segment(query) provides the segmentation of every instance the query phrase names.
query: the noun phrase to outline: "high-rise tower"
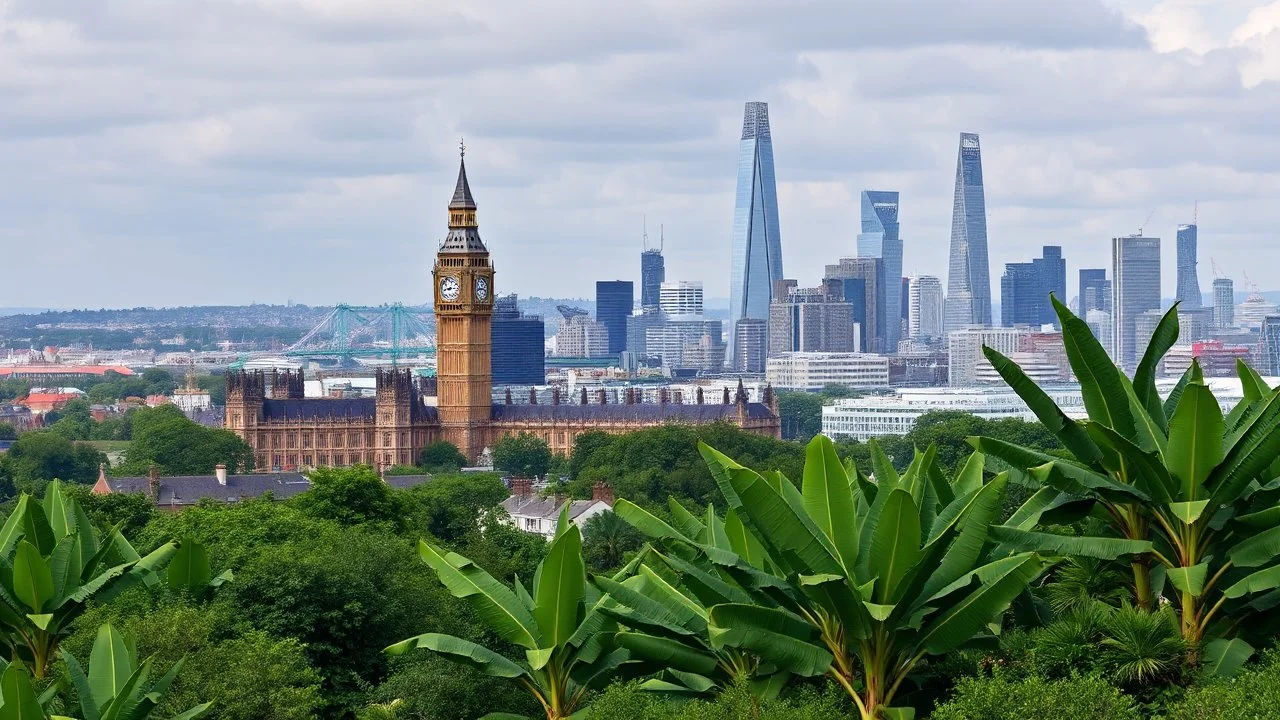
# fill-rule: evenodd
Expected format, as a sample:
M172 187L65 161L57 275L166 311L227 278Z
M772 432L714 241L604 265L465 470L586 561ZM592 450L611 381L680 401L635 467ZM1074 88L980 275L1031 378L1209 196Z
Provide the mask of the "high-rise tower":
M903 247L899 232L899 192L867 191L861 193L861 232L857 239L857 249L859 257L879 257L883 262L884 281L880 287L882 297L878 299L879 305L885 309L885 321L880 330L882 346L885 352L895 352L901 335L902 277Z
M1145 349L1145 345L1139 346L1137 331L1138 318L1146 312L1160 310L1160 239L1139 236L1113 237L1113 324L1115 361L1126 370L1134 368Z
M660 232L660 242L657 248L648 248L647 231L644 235L644 246L641 257L641 312L654 312L658 310L660 303L660 287L665 278L665 265L663 253L664 245L664 233Z
M962 133L960 137L953 204L953 214L945 319L947 332L970 325L991 325L992 317L985 200L979 140L978 134Z
M1214 327L1218 329L1228 329L1235 326L1234 310L1235 310L1233 281L1229 278L1220 277L1213 280L1213 293L1214 297L1213 320Z
M492 411L491 332L494 271L486 247L480 237L476 217L476 204L470 191L463 158L460 165L455 192L449 205L449 231L438 251L433 274L435 315L437 320L437 349L438 409L443 435L472 460L478 458L487 443Z
M1180 302L1179 311L1191 311L1201 309L1203 304L1197 273L1197 258L1198 228L1197 224L1186 224L1177 226L1176 241L1177 265L1177 284L1176 299Z
M942 284L938 278L930 276L915 276L910 279L909 292L909 337L913 339L939 339L943 333L943 318L944 296Z
M740 143L731 262L730 295L730 353L735 346L734 335L739 319L746 317L768 320L773 282L783 279L774 161L767 102L748 102L745 107L743 129Z

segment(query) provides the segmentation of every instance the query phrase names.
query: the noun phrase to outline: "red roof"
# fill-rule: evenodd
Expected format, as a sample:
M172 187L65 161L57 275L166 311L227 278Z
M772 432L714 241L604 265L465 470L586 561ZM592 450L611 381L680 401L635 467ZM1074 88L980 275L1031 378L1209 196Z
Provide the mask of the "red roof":
M41 365L24 365L0 367L0 377L18 374L25 375L73 375L71 374L102 376L109 372L114 372L122 375L131 376L135 374L131 369L123 366L91 365L70 365L45 364Z
M29 407L36 406L51 406L66 403L83 396L81 394L73 393L31 393L26 398L19 400L19 404L25 405Z

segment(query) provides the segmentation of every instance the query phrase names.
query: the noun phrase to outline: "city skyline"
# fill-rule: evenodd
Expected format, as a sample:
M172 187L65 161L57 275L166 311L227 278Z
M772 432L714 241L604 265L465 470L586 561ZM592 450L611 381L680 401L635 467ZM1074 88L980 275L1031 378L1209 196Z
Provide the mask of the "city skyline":
M1279 146L1254 126L1279 103L1272 19L1259 1L1183 4L1131 1L1021 5L988 0L958 10L942 2L923 8L817 6L801 17L779 19L719 2L661 12L643 3L548 28L533 15L478 1L427 13L409 3L375 2L339 5L192 2L186 10L125 2L91 13L83 5L14 0L0 10L10 85L3 89L6 166L0 173L0 225L9 264L42 272L17 274L0 293L0 305L78 307L269 302L425 302L426 248L440 235L423 200L449 188L457 136L468 136L472 175L486 179L489 237L514 267L538 269L528 277L498 274L499 287L525 295L590 297L593 281L632 264L643 216L671 227L666 262L679 276L705 278L709 299L729 296L722 268L730 245L734 154L743 100L768 100L779 142L779 206L787 227L787 275L810 281L858 229L858 194L866 187L892 187L902 194L911 233L903 274L945 275L954 135L965 128L984 135L991 267L1030 256L1041 243L1060 244L1076 268L1108 265L1108 238L1131 231L1154 210L1150 231L1170 239L1200 201L1203 261L1212 256L1239 287L1251 257L1268 248ZM1170 241L1162 265L1164 295L1172 296L1176 266ZM1264 287L1280 287L1280 273L1267 266L1249 274ZM141 256L166 269L127 283ZM248 257L273 270L268 284L243 271ZM756 50L745 60L729 50L745 41ZM249 27L278 39L266 51ZM58 267L58 292L47 289L49 267ZM1175 89L1187 103L1161 103Z

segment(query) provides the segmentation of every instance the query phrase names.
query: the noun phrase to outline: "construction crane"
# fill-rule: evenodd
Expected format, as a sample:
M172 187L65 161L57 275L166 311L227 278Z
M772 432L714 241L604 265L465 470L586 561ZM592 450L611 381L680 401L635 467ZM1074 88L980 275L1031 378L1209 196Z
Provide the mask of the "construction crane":
M1210 261L1211 267L1213 274L1215 280L1222 279L1227 276L1223 273L1213 257L1210 257Z
M1145 226L1149 224L1156 211L1154 208L1149 214L1146 219L1138 228L1137 233L1135 237L1144 237L1144 230Z

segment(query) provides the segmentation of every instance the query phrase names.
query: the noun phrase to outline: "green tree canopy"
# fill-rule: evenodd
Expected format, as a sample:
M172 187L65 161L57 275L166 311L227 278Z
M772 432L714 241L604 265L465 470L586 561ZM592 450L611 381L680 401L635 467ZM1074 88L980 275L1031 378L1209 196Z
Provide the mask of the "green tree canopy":
M429 481L403 492L403 497L414 527L425 530L438 539L451 543L460 541L466 534L478 527L477 519L483 511L498 504L509 495L507 488L496 473L469 473L465 474L438 474Z
M399 524L403 516L403 507L389 487L372 467L362 465L348 468L319 468L310 472L311 488L291 501L309 515L336 521L344 525L354 525L372 522L387 522Z
M92 484L97 478L99 465L106 462L106 455L89 446L74 444L61 434L47 430L23 433L7 453L7 464L14 483L20 488L39 491L49 480L60 479L75 483Z
M244 440L230 431L205 427L188 419L176 406L166 404L153 408L137 410L132 421L132 440L126 455L126 462L119 474L145 474L149 465L154 463L166 475L212 474L217 464L225 464L231 472L253 467L253 451Z
M495 468L502 471L529 477L539 477L547 474L552 461L552 454L546 441L530 433L522 432L516 435L509 435L499 440L493 447L493 459Z
M424 447L419 456L418 466L429 472L446 472L457 471L467 465L467 459L455 445L445 440L438 440Z

